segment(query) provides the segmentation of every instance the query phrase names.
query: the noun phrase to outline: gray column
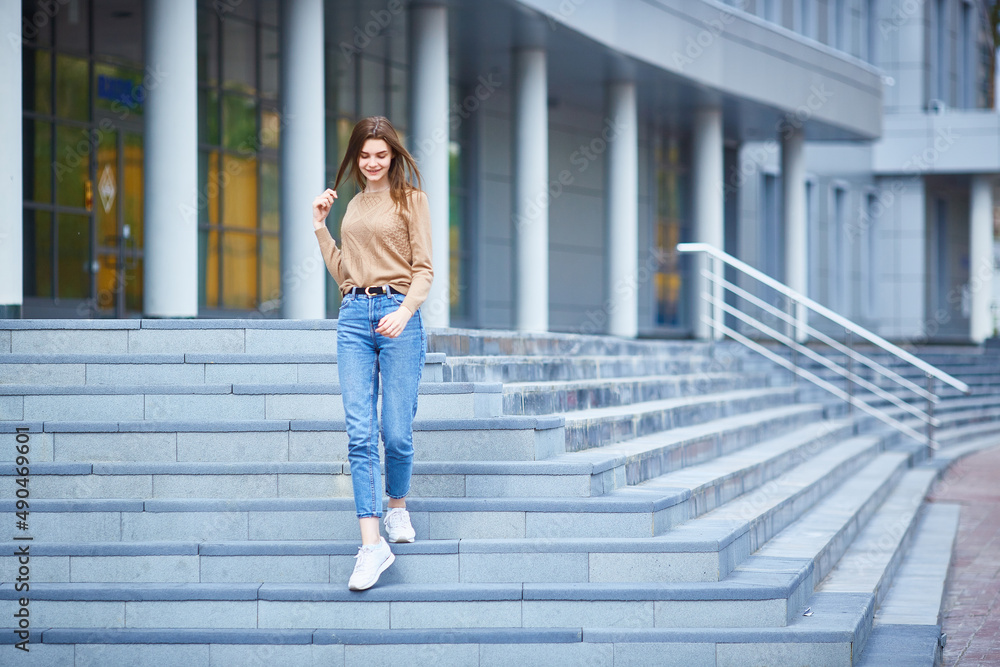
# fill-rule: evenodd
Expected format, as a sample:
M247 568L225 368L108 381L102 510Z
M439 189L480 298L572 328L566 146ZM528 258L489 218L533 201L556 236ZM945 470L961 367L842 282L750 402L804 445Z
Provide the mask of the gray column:
M144 314L150 317L196 317L198 313L198 244L197 211L198 182L197 137L196 0L145 0L145 54L147 68L163 74L157 84L147 89L144 110Z
M711 244L720 250L724 249L724 207L723 125L721 108L699 108L695 113L693 166L695 222L694 236L696 241ZM713 314L701 293L711 291L719 299L723 298L721 287L712 288L710 282L701 276L701 270L709 266L701 254L700 259L693 263L692 275L695 285L693 293L693 328L697 338L709 338L713 336L711 327L703 319Z
M15 41L3 47L5 55L0 61L0 90L4 91L3 99L0 103L0 146L4 147L0 161L0 318L20 318L23 301L23 268L22 205L23 184L22 177L22 99L21 2L6 2L0 9L0 35L15 36Z
M633 81L613 82L609 87L610 112L614 130L609 140L608 167L608 279L607 296L612 307L609 315L609 334L634 338L638 332L638 129L636 86Z
M516 263L515 280L515 321L517 330L529 332L543 332L548 330L548 273L549 269L548 216L549 201L548 182L548 123L546 53L544 48L530 47L516 50L514 54L514 68L516 103L514 125L514 230Z
M280 146L281 268L282 317L293 319L321 319L325 317L326 269L319 252L312 224L312 200L326 189L325 169L324 0L285 0L282 4L280 43L280 78L283 119ZM337 193L347 198L347 192Z
M804 131L800 128L786 128L781 140L781 167L784 204L783 209L783 226L785 245L785 283L793 289L807 296L808 255L807 236L806 185L804 151ZM806 309L799 305L794 315L796 319L795 338L801 342L807 338L804 327L806 323Z
M411 119L412 151L421 171L424 189L428 197L431 217L434 278L429 296L421 309L426 326L447 327L450 321L449 164L449 140L448 29L448 14L445 4L428 2L413 4L410 8Z
M995 296L993 292L994 262L993 255L993 180L991 176L977 175L972 177L969 228L970 226L970 289L971 301L970 324L970 340L978 344L993 334L993 318L991 310Z

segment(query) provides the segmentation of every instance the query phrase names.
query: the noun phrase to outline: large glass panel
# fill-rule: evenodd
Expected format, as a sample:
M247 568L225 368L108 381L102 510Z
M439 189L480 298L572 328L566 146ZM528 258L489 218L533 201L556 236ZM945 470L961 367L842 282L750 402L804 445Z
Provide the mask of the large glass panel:
M44 121L35 121L28 118L23 118L23 184L25 200L43 203L52 203L52 124Z
M263 109L261 113L261 128L259 145L264 148L268 148L275 149L279 148L280 139L281 119L279 112L273 109Z
M199 273L200 289L200 299L201 305L216 309L219 305L219 233L213 229L202 229L199 233L199 266L204 267Z
M96 239L98 246L117 247L119 199L120 201L117 132L106 132L101 135L97 148L97 165L96 176L97 184L95 198ZM102 281L99 273L98 280L99 286Z
M22 0L22 26L21 31L22 37L27 43L43 46L52 46L52 28L54 23L51 3L47 0Z
M203 89L198 92L198 100L199 110L198 114L199 130L198 142L216 145L220 144L219 121L219 101L217 88Z
M95 108L113 113L120 120L125 120L131 115L141 116L146 93L143 83L143 76L141 71L126 66L95 62L94 66L95 88Z
M89 177L90 145L90 134L85 128L57 125L56 130L56 157L53 166L56 182L56 200L58 204L72 207L85 208L87 204L86 190Z
M399 67L390 67L390 76L389 105L388 116L397 130L402 131L407 127L407 85L406 70Z
M461 175L461 158L460 147L457 142L449 142L449 192L449 291L451 316L460 317L465 314L464 297L466 283L463 273L463 251L462 216Z
M259 12L259 19L262 24L277 26L279 21L278 0L258 0Z
M135 133L126 133L124 137L124 157L123 192L121 198L124 209L124 224L128 226L132 244L135 249L142 250L144 241L143 208L144 195L143 172L143 161L144 145L142 135Z
M139 64L143 62L143 24L142 3L136 2L124 3L120 0L94 0L94 53L100 57L118 58L124 61Z
M198 200L199 214L199 223L203 225L209 224L214 225L219 225L219 154L216 150L211 152L199 151L199 196Z
M257 135L257 113L256 102L255 98L239 95L223 94L222 116L223 146L228 149L251 153L256 145Z
M53 297L53 241L52 216L51 212L25 209L23 213L23 253L24 260L23 275L25 296L42 297Z
M126 263L125 274L125 287L126 291L125 300L126 309L131 312L137 312L141 313L143 308L143 292L144 288L143 275L143 258L137 258Z
M269 98L276 98L278 94L278 82L279 54L278 31L266 28L261 28L260 51L260 70L261 74L260 95Z
M224 169L221 178L223 197L222 204L223 226L250 229L257 229L257 161L254 157L248 159L226 155L223 158Z
M265 231L278 233L280 225L279 194L279 178L278 163L268 160L262 160L260 171L260 200L261 204L260 219L260 228Z
M654 282L655 290L656 324L660 326L676 327L682 325L682 266L675 246L682 240L683 223L682 218L682 199L683 185L680 147L675 137L668 137L656 149L656 218L654 223L656 252L661 259L658 264Z
M328 47L327 52L328 61L326 69L327 89L326 93L327 101L327 108L332 110L338 114L353 117L356 112L355 88L357 60L353 55L349 60L336 51Z
M82 54L90 52L89 30L90 0L70 0L69 2L47 3L38 3L42 5L56 5L55 22L55 38L60 50L71 51Z
M47 115L52 113L52 55L50 51L25 49L23 53L23 102L25 110Z
M238 309L255 309L257 305L257 235L253 233L228 232L223 233L223 307Z
M61 54L56 54L56 82L55 101L56 115L63 118L84 121L89 120L89 92L88 59Z
M59 214L57 221L58 237L57 235L58 273L57 297L63 299L87 299L91 293L90 250L90 217L85 215Z
M198 11L197 61L198 79L200 83L211 85L218 85L218 23L215 13L207 11Z
M280 278L280 245L277 237L269 236L261 236L261 245L260 269L261 277L261 310L267 312L277 310L280 304L281 291Z
M222 39L223 55L222 60L223 82L224 87L252 94L256 89L257 74L255 28L253 24L228 17L222 23Z

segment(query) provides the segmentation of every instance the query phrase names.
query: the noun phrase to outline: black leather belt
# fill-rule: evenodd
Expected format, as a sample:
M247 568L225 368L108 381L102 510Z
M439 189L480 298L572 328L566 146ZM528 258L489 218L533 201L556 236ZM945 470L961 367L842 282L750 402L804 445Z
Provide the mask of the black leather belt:
M381 295L396 294L405 296L406 294L388 285L382 285L384 286L370 287L356 287L349 290L348 294L352 294L360 296L367 296L369 297Z

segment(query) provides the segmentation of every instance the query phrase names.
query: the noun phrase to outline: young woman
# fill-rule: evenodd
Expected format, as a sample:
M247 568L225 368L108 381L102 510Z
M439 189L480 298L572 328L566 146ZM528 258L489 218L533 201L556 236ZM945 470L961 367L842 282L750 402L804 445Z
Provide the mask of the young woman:
M404 501L409 491L413 459L412 424L417 408L417 391L425 359L426 335L419 308L428 295L432 280L430 213L426 194L419 189L420 176L412 156L406 151L389 121L383 117L368 117L356 123L334 185L313 201L314 229L327 267L343 294L338 321L338 369L346 420L353 491L362 540L349 586L352 591L370 589L395 558L379 530L383 489L390 501L384 520L390 542L412 542L415 536ZM332 238L325 223L345 172L363 189L349 203L341 223L341 248ZM381 478L379 448L380 420L376 410L382 384L381 436L384 443L386 468L384 486Z

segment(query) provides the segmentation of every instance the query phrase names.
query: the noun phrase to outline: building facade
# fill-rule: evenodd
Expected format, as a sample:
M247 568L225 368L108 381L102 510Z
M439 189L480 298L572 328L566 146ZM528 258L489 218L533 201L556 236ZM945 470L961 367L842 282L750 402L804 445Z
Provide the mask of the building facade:
M435 287L423 310L431 325L662 336L704 335L693 263L673 251L679 241L711 242L890 338L942 337L981 340L991 326L992 272L977 274L982 242L992 250L993 179L1000 170L1000 135L988 91L993 51L987 4L957 0L899 3L882 0L657 0L27 0L3 3L0 27L8 38L0 71L11 94L0 101L0 162L0 309L14 317L336 317L339 296L319 257L309 221L311 199L333 180L353 124L364 115L386 115L400 129L421 167L434 221ZM352 191L343 185L331 231Z

